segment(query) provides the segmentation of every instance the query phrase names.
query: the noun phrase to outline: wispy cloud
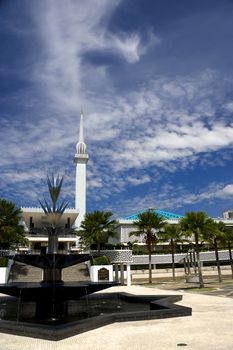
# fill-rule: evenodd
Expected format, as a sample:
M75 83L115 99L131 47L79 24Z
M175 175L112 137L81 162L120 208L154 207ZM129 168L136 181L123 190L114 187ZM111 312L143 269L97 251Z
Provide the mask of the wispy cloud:
M147 52L150 47L158 45L160 43L161 39L155 35L152 31L148 31L148 40L144 43L142 39L138 33L127 34L125 33L113 34L107 37L107 43L101 48L105 48L123 57L126 61L130 63L134 63L138 62L143 54Z
M141 176L143 177L128 176L127 179L128 183L133 185L136 186L150 182L151 180L150 176L146 175Z
M80 7L80 3L74 0L61 1L57 7L57 1L51 0L41 2L36 8L36 21L38 28L38 34L41 40L41 46L42 54L39 59L41 61L34 73L34 79L41 84L43 88L63 110L76 112L80 110L80 106L83 102L88 103L83 87L88 88L85 84L86 76L89 76L91 68L84 60L84 56L89 53L98 52L104 54L112 53L123 58L129 63L134 63L139 61L141 56L151 47L158 44L160 40L152 31L148 29L147 39L144 44L139 33L111 32L107 31L108 19L121 2L121 0L110 1L106 0L84 1ZM101 69L96 68L95 74L101 74ZM104 68L102 72L104 75Z

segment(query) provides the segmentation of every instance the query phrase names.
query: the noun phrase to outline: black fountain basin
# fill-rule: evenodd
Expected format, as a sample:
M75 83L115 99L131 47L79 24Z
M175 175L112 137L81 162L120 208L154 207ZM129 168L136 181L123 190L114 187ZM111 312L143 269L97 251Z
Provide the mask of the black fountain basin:
M19 298L5 297L9 301L3 300L0 306L0 314L2 318L0 321L0 332L57 341L72 336L116 322L135 321L157 319L174 317L189 316L193 313L191 308L173 304L183 299L181 295L143 295L137 296L125 293L99 293L81 297L79 300L68 300L66 316L61 319L42 319L33 317L34 313L29 311L33 308L34 303L21 301L22 314L14 313L19 305Z
M17 319L22 315L25 307L27 308L26 302L33 302L34 306L32 307L34 319L43 322L51 319L58 320L62 322L68 314L68 305L70 300L78 300L83 297L86 297L91 294L111 287L120 283L114 282L95 282L85 281L79 282L54 283L50 282L46 283L13 283L4 285L0 285L0 293L17 298L17 308L18 312Z
M85 281L81 282L66 282L62 284L53 283L51 282L46 284L34 283L30 282L24 283L17 282L17 283L4 284L0 285L0 293L19 298L21 302L22 301L33 301L37 302L40 301L44 303L48 300L55 300L59 302L70 300L75 300L88 295L111 287L120 283L116 282L96 282Z

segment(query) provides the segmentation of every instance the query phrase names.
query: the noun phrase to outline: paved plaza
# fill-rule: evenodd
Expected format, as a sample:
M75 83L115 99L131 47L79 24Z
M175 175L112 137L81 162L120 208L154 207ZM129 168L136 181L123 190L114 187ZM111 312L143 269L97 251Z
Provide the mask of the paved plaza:
M107 326L56 342L11 335L0 333L0 350L47 350L51 349L68 350L144 350L169 350L183 348L189 350L231 350L233 347L233 334L232 330L233 314L233 299L223 296L213 296L198 294L164 290L139 286L134 286L130 287L112 287L109 291L122 291L134 294L183 294L183 299L179 304L193 308L193 315L188 317L182 317L169 319L142 321L112 324Z

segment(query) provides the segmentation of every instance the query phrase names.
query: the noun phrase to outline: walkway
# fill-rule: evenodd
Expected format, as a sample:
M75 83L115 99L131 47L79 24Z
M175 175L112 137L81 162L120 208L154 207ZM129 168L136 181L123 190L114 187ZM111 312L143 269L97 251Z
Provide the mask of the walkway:
M48 341L4 334L0 334L0 350L47 350L51 349L56 350L154 350L171 350L175 349L200 350L231 350L233 346L232 322L233 318L233 299L225 297L186 293L181 293L183 296L183 301L179 303L193 308L193 315L189 317L185 317L169 319L148 321L142 321L113 324L91 331L57 342ZM112 287L110 291L118 291L122 290L134 294L180 294L180 292L155 289L138 286L130 287ZM178 346L178 344L188 344L185 346Z

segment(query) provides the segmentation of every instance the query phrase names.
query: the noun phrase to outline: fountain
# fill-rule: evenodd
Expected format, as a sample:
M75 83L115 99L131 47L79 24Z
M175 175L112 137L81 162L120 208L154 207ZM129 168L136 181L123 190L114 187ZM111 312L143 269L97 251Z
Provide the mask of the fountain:
M115 322L155 319L186 316L191 315L192 309L174 304L182 299L182 295L133 295L121 292L107 293L94 293L118 284L117 282L92 282L88 281L76 282L63 282L61 278L63 268L86 261L91 257L87 254L70 255L60 254L46 254L44 255L15 255L14 260L42 268L44 272L44 279L39 283L9 283L4 285L0 285L0 290L5 296L0 297L0 332L20 335L51 340L59 340Z
M73 284L71 283L64 283L61 278L62 270L64 268L89 260L90 256L86 254L70 255L60 254L47 254L43 255L15 255L13 260L37 267L43 268L43 280L39 283L23 283L17 282L13 283L9 283L0 287L0 292L18 298L21 304L25 302L35 302L35 315L36 319L43 322L52 320L57 323L67 315L68 303L69 300L75 300L95 292L112 286L115 283L107 282L96 283L92 282L81 282Z
M62 282L60 278L56 281L43 280L41 283L11 283L4 285L0 285L0 290L5 296L0 297L0 332L56 341L116 322L137 321L174 317L189 316L192 312L191 308L173 304L183 299L181 295L133 295L123 292L95 293L96 292L110 287L117 284L113 282ZM63 264L77 263L88 259L88 256L83 255L71 257L58 254L54 256L43 256L38 260L38 264L45 266L45 270L49 270L46 264L51 263L52 266L49 274L52 274L53 266L52 261L55 261L55 266L58 272ZM16 255L14 259L23 262L29 261L21 255ZM38 257L31 255L28 260Z
M48 254L14 255L13 260L19 262L41 268L43 272L43 280L38 283L28 283L13 282L0 285L0 291L4 296L0 296L0 332L52 340L58 340L115 322L173 317L191 315L191 309L186 307L172 304L182 299L180 295L166 296L142 295L138 296L122 293L94 293L118 284L118 282L110 282L106 281L98 282L85 281L67 282L62 281L62 270L67 267L85 262L92 257L88 254L59 254L58 249L59 223L66 206L65 202L58 206L56 205L60 191L63 179L52 177L52 181L48 178L49 191L53 204L51 208L47 205L41 204L49 222L48 231Z

